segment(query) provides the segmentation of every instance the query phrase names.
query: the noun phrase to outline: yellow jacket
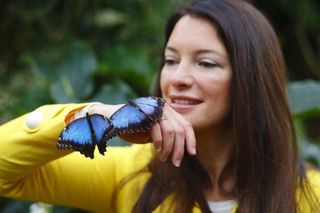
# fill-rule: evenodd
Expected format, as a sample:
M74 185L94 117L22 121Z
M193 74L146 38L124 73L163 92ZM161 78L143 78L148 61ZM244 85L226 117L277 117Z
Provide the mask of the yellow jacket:
M86 158L78 152L60 151L56 150L56 142L59 134L65 125L64 120L68 113L86 105L84 104L69 104L65 105L49 105L38 108L35 113L22 116L5 124L0 127L0 195L13 198L57 204L75 207L96 212L112 212L111 205L111 198L116 185L125 177L144 167L152 157L153 149L151 145L135 145L128 147L108 147L105 157L95 152L95 159ZM120 192L117 197L116 208L117 212L125 213L130 212L149 175L148 172L130 181ZM308 175L318 197L320 197L320 176L318 172L309 172ZM155 212L168 212L171 201L167 199ZM299 207L305 212L311 212L308 205L303 198L299 198ZM193 212L200 212L196 205Z

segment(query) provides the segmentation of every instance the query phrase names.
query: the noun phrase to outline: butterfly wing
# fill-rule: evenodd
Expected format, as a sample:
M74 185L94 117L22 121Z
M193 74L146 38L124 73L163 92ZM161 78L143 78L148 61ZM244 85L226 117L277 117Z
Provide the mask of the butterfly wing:
M164 99L157 97L140 97L142 98L138 98L132 101L132 103L138 106L144 114L148 116L151 120L156 121L157 121L161 120L163 112L163 107L165 103Z
M154 121L158 121L162 118L163 108L165 102L162 98L152 97L141 97L143 98L138 98L132 101L127 104L115 112L110 118L115 128L116 132L120 135L126 133L132 133L145 131L149 130L151 126Z
M114 126L117 135L121 135L121 134L138 132L145 131L150 128L152 122L140 109L135 106L130 104L126 104L114 113L110 118Z
M95 141L99 151L103 156L106 151L106 145L108 140L114 136L115 136L114 131L113 125L110 120L106 117L102 115L98 114L94 114L90 115L90 118L95 135Z
M62 150L67 149L71 149L79 152L87 157L93 158L94 148L95 150L95 145L92 138L92 134L90 130L90 127L88 122L87 117L82 117L84 118L77 119L72 122L65 127L60 134L57 144L57 149Z

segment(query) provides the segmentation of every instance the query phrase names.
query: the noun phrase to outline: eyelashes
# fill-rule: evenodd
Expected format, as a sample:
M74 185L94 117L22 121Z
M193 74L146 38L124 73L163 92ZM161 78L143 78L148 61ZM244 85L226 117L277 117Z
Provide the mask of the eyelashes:
M220 66L218 63L211 59L201 59L194 62L191 61L190 63L190 67L191 66L195 65L201 67L199 68L210 69L217 67L221 67ZM171 67L180 64L180 60L173 57L163 58L163 66Z
M205 68L212 68L220 66L217 64L217 63L205 61L201 61L200 63L199 61L199 65Z

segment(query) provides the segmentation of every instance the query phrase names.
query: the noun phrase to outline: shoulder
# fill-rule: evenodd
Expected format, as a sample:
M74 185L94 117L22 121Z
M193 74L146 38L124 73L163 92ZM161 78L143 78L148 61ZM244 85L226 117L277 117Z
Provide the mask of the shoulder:
M315 210L319 209L320 201L320 171L316 169L312 168L308 168L306 174L306 178L302 181L303 185L300 185L297 190L297 201L299 212L315 212Z
M307 174L307 178L308 182L310 185L310 186L314 191L319 198L320 198L320 170L316 169L308 169Z

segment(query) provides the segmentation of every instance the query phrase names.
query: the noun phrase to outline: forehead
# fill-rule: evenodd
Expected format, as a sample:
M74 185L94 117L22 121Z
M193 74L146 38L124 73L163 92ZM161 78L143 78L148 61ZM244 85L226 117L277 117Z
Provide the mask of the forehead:
M173 30L168 41L167 46L173 46L176 48L183 47L187 47L191 49L213 49L226 56L226 51L224 46L220 39L214 24L203 18L197 17L195 16L185 15L178 21Z

